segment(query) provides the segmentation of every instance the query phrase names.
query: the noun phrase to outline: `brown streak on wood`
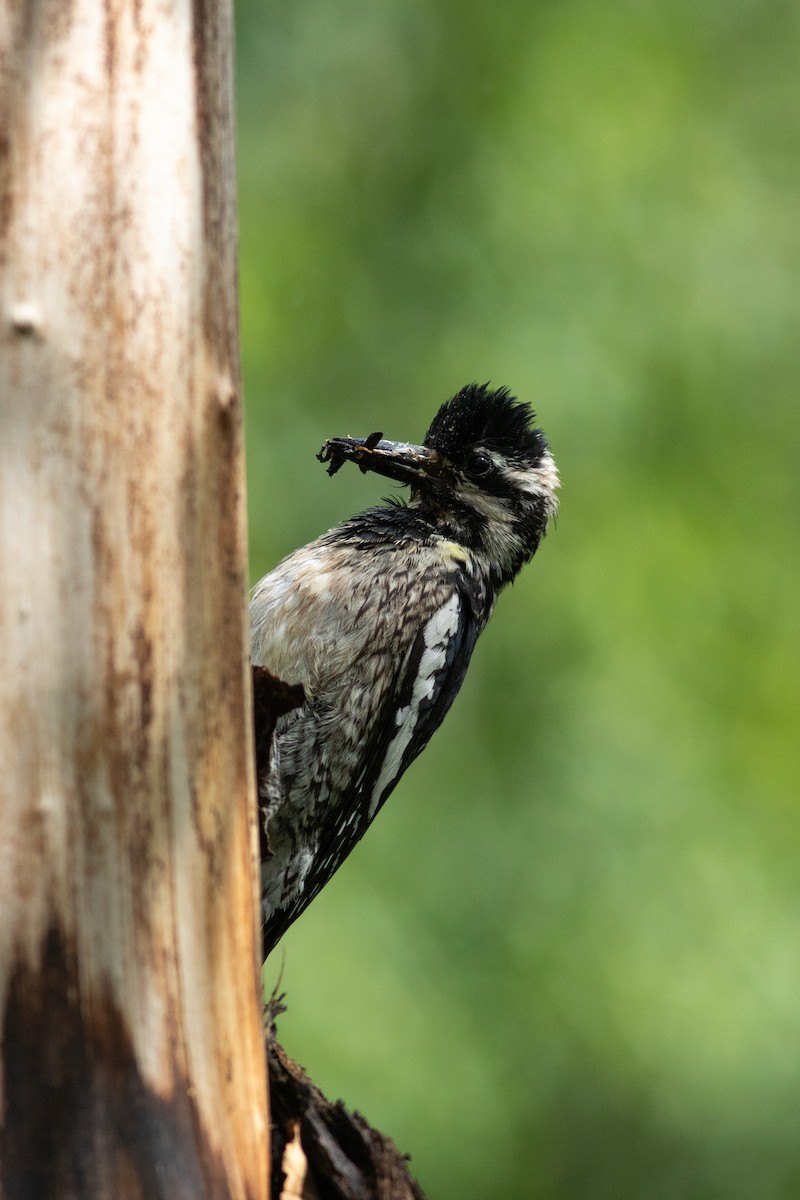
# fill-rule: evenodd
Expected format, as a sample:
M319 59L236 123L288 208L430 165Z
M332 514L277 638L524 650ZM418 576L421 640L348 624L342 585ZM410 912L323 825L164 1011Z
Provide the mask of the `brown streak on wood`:
M24 1189L15 1174L45 1169L24 1147L25 1121L36 1130L31 1145L59 1161L57 1176L77 1181L73 1192L125 1199L156 1194L153 1171L176 1181L170 1194L263 1199L266 1189L266 1118L254 883L256 844L245 601L245 529L237 306L230 0L5 0L0 39L0 388L3 400L0 481L0 804L4 816L0 852L0 1015L6 1038L0 1057L0 1103L8 1119L0 1192L40 1200L51 1192ZM66 1144L77 1128L85 1139L84 1188ZM39 1072L47 1105L37 1110L25 1089ZM126 1112L137 1130L132 1147L121 1147ZM151 1163L145 1163L144 1136L151 1137Z

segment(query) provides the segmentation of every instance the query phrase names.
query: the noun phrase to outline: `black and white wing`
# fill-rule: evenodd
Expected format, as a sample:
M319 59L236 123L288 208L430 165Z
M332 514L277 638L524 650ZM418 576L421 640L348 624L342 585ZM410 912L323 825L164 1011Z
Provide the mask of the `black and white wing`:
M366 806L366 828L388 797L407 768L422 751L446 715L462 683L481 627L477 620L468 596L454 583L453 590L420 629L411 646L393 692L387 698L385 710L379 723L379 734L367 758L357 786L362 812Z
M444 718L461 685L481 627L467 595L454 583L453 589L418 632L406 656L394 688L389 691L374 727L372 746L367 748L361 771L352 784L345 802L323 822L315 857L300 892L286 905L269 913L263 931L266 954L333 875L363 834L406 770L424 748Z

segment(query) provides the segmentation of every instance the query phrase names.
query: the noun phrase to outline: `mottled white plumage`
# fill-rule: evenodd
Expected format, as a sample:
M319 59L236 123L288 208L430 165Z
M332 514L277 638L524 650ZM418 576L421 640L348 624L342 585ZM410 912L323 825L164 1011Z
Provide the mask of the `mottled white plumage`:
M370 440L338 439L336 453L412 485L409 505L369 509L286 558L256 586L251 603L252 659L289 684L303 684L305 704L280 719L274 740L273 779L262 795L263 847L262 892L266 952L327 881L365 831L403 773L439 726L462 682L477 637L491 614L498 593L534 552L556 507L557 472L541 433L530 426L530 411L504 392L472 386L441 408L422 447Z

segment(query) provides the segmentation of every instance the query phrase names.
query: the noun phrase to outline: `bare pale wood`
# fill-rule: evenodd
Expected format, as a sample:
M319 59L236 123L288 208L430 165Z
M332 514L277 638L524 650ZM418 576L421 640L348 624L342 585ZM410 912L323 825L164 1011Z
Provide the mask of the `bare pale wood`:
M238 358L231 9L223 0L0 0L0 972L2 1197L264 1197L268 1194L266 1092L253 883L256 833L249 800L253 790L245 620L245 533L240 375Z

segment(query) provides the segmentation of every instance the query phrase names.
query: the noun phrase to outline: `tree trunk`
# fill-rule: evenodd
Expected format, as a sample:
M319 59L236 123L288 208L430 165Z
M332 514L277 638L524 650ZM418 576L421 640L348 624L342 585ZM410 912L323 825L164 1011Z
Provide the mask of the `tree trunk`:
M0 1094L2 1199L266 1197L266 1083L260 1002L254 881L256 844L245 617L245 525L237 320L231 11L225 0L0 0L0 1022Z

